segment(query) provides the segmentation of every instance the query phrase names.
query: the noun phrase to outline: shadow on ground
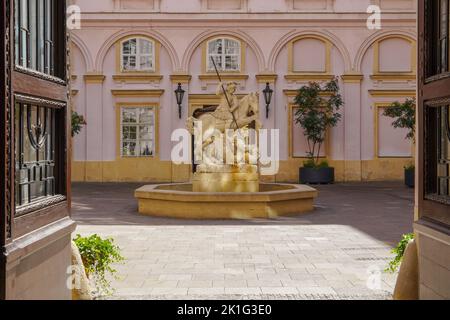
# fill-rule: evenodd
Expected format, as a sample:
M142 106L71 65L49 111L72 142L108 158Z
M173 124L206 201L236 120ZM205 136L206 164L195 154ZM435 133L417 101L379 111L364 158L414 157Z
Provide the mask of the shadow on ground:
M412 232L414 200L413 190L406 188L401 182L373 182L371 183L354 183L317 186L320 192L319 197L316 202L316 210L310 213L293 216L267 220L259 219L234 221L224 220L181 220L141 216L137 213L137 202L134 198L134 190L143 185L132 183L72 183L72 211L73 219L81 225L131 225L141 226L218 225L346 225L357 229L380 241L392 245L398 242L402 234Z

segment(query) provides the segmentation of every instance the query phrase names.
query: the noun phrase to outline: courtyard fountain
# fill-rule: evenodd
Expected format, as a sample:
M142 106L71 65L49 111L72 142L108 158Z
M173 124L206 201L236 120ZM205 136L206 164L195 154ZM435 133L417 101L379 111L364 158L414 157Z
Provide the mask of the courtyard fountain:
M222 98L219 106L212 112L192 116L187 121L186 127L195 138L195 159L199 163L191 183L147 185L136 190L135 195L139 204L139 213L144 215L192 219L236 219L269 218L312 211L314 199L318 196L317 190L308 186L276 183L260 183L259 143L249 144L251 137L258 137L258 133L262 126L259 120L259 93L251 93L239 100L234 94L236 90L236 84L231 82L224 86L221 82L216 93Z

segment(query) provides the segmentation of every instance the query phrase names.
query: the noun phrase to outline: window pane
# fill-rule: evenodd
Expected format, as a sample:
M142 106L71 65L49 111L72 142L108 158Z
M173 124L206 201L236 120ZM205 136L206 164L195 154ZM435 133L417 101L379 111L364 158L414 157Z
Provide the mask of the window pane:
M123 45L123 54L130 54L135 55L137 52L137 48L136 39L131 39L129 40L124 42Z
M140 118L139 120L140 124L144 124L153 123L153 111L149 108L141 108L140 113Z
M151 127L152 126L141 126L140 129L140 137L139 135L140 140L151 140L153 137L153 133Z
M54 17L57 12L55 8L55 0L15 0L15 8L17 9L15 15L15 35L16 55L15 60L17 65L34 70L42 72L47 74L54 75L55 45Z
M154 156L154 112L153 108L143 107L141 108L122 108L122 135L121 139L122 143L122 149L121 154L126 157L143 156ZM135 125L128 125L128 123L135 123ZM124 121L126 116L129 121Z
M149 70L153 69L152 63L152 59L151 56L141 56L140 59L140 70Z
M450 196L450 106L439 108L438 123L439 127L438 132L439 132L438 137L438 161L437 166L438 186L437 191L438 195L447 197Z
M32 105L20 104L18 103L15 110L16 114L15 124L16 128L16 142L15 146L16 162L16 180L15 184L16 192L16 205L19 207L28 204L39 199L55 195L56 188L55 187L54 166L55 168L54 156L55 148L54 143L55 131L55 110L51 108L40 107Z
M442 106L440 107L427 107L426 112L426 155L426 165L425 180L427 183L426 188L426 192L428 199L446 203L450 203L450 106Z
M140 54L151 54L153 53L152 44L150 41L144 39L140 39Z
M140 146L140 156L153 156L153 143L150 141L141 141Z
M237 56L226 56L225 61L225 70L238 70L239 68L239 60Z
M32 46L31 44L30 51L30 61L31 65L29 67L35 70L37 70L37 47L38 49L37 42L38 41L37 34L37 17L38 11L37 13L38 8L37 4L35 1L31 1L30 4L30 28L29 26L30 32L30 39Z
M208 60L208 70L214 70L214 66L211 60L211 56L216 64L216 65L219 70L223 70L222 61L222 56L216 55L211 55L209 59Z
M136 109L132 108L123 108L122 111L122 122L125 123L137 123Z
M222 54L223 50L223 41L222 39L219 39L209 42L209 46L208 51L209 54Z
M239 42L232 40L226 39L225 42L225 54L239 54L240 46Z
M124 56L123 59L123 70L135 70L136 68L136 57L134 56Z
M124 142L123 145L122 155L125 156L136 156L136 143L134 142Z

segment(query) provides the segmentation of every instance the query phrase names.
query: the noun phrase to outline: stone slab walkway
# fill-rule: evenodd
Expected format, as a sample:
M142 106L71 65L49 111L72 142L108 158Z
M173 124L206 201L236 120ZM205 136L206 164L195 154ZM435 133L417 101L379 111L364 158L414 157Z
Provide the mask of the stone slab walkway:
M117 289L112 299L390 299L395 284L396 276L382 272L393 255L389 252L402 234L411 232L413 216L413 192L398 183L371 183L367 184L344 184L328 186L319 186L320 193L315 212L291 217L271 220L229 221L198 221L165 219L139 216L132 191L140 185L130 184L73 184L73 218L80 224L75 232L84 235L96 233L102 236L111 236L122 249L126 260L124 264L117 265L119 280L113 280L113 286Z

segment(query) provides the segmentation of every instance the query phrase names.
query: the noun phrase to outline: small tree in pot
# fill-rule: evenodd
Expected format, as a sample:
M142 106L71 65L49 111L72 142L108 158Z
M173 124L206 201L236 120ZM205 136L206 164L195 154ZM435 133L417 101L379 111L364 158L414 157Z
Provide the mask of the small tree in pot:
M300 169L300 183L309 183L313 184L324 183L334 183L334 168L330 168L327 161L320 161L321 150L326 137L327 128L335 127L341 119L340 108L343 104L342 98L339 92L338 78L334 78L322 87L317 82L311 82L307 85L300 88L294 102L298 107L295 116L295 121L303 128L303 132L307 140L308 148L308 160L304 163L304 167Z
M415 110L416 106L416 101L413 97L412 99L406 99L404 103L395 102L391 105L385 109L383 115L395 119L392 125L395 128L400 128L407 129L408 132L405 139L410 140L415 144L415 136L416 114ZM415 167L412 163L405 167L405 184L412 188L415 186Z

